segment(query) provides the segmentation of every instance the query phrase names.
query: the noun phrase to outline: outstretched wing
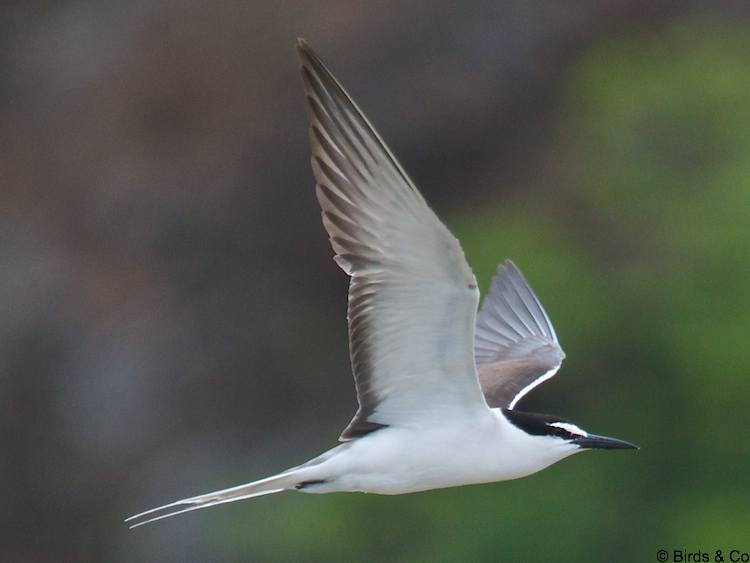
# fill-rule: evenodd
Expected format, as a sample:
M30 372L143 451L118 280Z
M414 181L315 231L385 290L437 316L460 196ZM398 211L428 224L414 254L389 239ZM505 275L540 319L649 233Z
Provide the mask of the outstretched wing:
M487 409L476 375L473 348L478 291L475 280L458 242L439 220L362 113L308 45L300 39L298 47L310 121L311 160L316 182L316 192L337 264L351 277L348 306L350 354L360 408L340 439L353 439L383 425L422 423L442 420L450 416L470 416Z
M511 261L499 266L491 284L490 292L484 301L477 317L475 347L475 354L479 378L486 400L491 407L514 408L517 402L532 389L553 376L558 370L565 356L549 319L525 278Z

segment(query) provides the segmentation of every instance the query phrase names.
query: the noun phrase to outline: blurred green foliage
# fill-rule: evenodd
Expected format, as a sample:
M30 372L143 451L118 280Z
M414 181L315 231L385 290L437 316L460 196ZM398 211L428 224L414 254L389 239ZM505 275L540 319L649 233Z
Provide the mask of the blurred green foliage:
M547 308L569 357L559 377L529 400L597 432L629 439L643 446L640 452L601 452L577 456L532 477L520 481L393 497L369 495L281 495L226 509L213 533L216 552L240 559L251 554L264 561L653 561L657 549L708 550L747 547L750 449L745 438L750 380L746 372L750 359L750 101L750 30L730 22L694 19L657 32L634 32L608 41L585 53L565 78L561 89L558 135L553 147L559 175L549 189L518 195L484 211L464 210L447 218L485 289L497 263L511 256L524 271Z

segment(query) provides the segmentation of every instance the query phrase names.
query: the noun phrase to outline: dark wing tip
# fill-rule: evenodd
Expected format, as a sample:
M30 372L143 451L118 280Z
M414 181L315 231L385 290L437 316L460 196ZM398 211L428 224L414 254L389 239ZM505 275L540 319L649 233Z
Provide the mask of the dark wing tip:
M314 68L325 68L320 58L317 54L304 38L299 37L296 42L296 46L299 58L302 66L308 66Z
M296 41L296 47L299 59L302 66L311 66L318 57L304 38L298 37Z
M300 63L300 67L305 84L305 88L308 93L313 90L312 84L316 80L321 84L323 89L328 91L331 96L336 95L340 96L341 100L354 107L353 103L342 87L318 55L303 38L297 38L297 50Z

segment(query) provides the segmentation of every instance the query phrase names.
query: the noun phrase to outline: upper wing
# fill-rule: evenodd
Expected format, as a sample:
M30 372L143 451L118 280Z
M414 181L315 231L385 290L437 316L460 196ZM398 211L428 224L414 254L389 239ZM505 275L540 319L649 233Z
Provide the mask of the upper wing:
M476 375L473 350L476 310L479 296L475 279L456 240L438 219L371 125L309 46L300 39L298 47L310 121L311 158L323 220L339 265L351 277L348 308L350 353L360 408L340 438L347 441L383 425L440 419L452 414L467 415L487 408Z
M475 353L480 382L488 404L493 407L513 408L520 399L533 388L550 378L556 373L565 357L550 321L540 303L522 274L510 260L499 267L477 317Z

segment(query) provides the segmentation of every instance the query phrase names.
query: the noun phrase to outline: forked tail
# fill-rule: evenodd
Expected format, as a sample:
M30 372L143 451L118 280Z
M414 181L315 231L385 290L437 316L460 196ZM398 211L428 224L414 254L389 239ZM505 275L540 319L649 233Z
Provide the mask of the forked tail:
M275 493L294 488L300 483L299 469L295 468L270 477L246 484L176 501L129 517L124 521L129 523L131 529L159 520L187 512L227 503ZM162 515L157 513L168 511Z

